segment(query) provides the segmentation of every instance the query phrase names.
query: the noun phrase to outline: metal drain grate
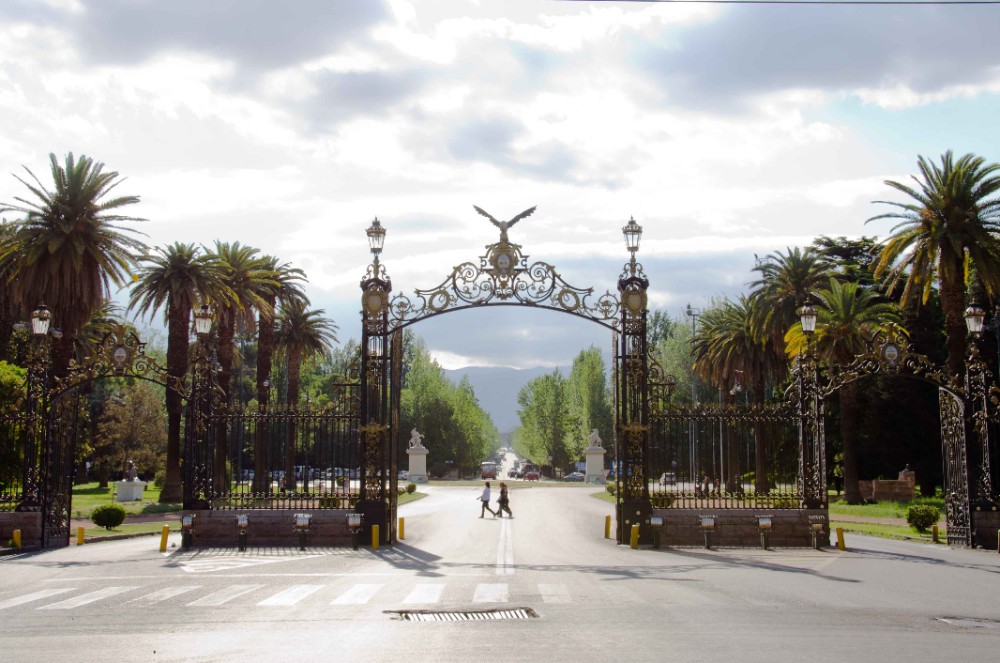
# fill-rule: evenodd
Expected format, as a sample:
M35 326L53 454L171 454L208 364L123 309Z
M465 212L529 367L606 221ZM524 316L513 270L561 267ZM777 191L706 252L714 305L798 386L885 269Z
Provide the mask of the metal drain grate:
M418 610L384 611L398 619L404 621L439 622L506 620L527 619L538 618L538 614L532 608L514 608L505 610L461 611L424 611Z

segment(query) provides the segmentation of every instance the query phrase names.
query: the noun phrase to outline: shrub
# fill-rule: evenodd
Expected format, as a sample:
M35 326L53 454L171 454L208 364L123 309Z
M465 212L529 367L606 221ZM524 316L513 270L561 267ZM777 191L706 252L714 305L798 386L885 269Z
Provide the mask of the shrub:
M101 505L94 509L91 516L92 523L100 527L104 527L109 530L122 524L126 517L126 509L118 504Z
M412 494L416 491L417 487L415 483L410 482L406 486L406 491L408 494Z
M613 495L616 493L618 486L618 482L610 482L605 484L606 491Z
M165 469L161 469L155 473L153 483L155 487L162 490L165 484L166 473Z
M919 532L925 532L939 520L940 514L938 508L930 505L912 505L907 509L906 520L909 525Z

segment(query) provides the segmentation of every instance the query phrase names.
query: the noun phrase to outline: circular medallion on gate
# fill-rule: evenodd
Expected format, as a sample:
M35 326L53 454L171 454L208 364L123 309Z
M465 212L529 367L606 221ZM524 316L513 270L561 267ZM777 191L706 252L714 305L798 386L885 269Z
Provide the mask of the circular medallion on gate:
M894 367L897 365L900 353L899 348L895 345L890 343L885 346L883 350L883 355L890 366Z
M373 314L382 311L386 304L387 296L385 292L378 290L371 290L363 294L363 306L366 311Z
M633 315L639 315L646 307L647 297L645 291L629 291L624 294L624 303L628 311Z

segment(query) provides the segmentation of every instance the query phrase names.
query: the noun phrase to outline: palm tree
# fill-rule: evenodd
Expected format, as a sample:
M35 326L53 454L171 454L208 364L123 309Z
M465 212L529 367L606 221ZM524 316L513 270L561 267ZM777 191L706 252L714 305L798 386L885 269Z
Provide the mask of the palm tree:
M741 296L736 303L726 301L721 306L710 309L702 315L701 327L692 340L695 370L701 377L719 386L726 401L731 403L740 374L750 382L752 401L759 404L764 402L766 385L777 380L787 372L787 364L782 355L778 360L770 337L762 334L754 326L754 320L762 318L759 308L767 304L760 296ZM765 468L766 451L764 431L761 426L755 426L755 492L766 493L769 489ZM729 462L730 476L725 479L731 490L736 485L735 463ZM732 451L733 445L726 445Z
M846 365L856 356L865 352L865 341L873 332L899 322L898 310L895 305L885 301L878 292L853 282L841 283L830 277L828 288L815 293L818 300L816 328L811 342L802 331L800 323L792 327L786 336L789 356L797 356L808 349L810 341L819 361L831 365ZM858 416L858 382L850 382L840 387L840 429L843 446L844 498L849 505L863 502L858 485L857 440Z
M276 339L278 347L286 359L288 376L287 395L287 405L290 410L296 410L299 395L301 367L304 360L315 355L328 357L330 345L337 342L336 336L337 326L330 320L324 317L325 310L307 310L302 300L292 299L281 307L277 320ZM295 442L296 433L293 419L289 421L285 458L285 476L290 477L294 488Z
M269 291L279 286L267 257L260 255L257 249L238 243L227 243L216 241L214 255L219 260L223 279L231 291L227 299L213 301L218 311L217 346L219 369L219 383L223 391L225 402L230 403L232 376L234 361L234 342L237 330L244 331L253 329L255 325L254 311L270 311L266 296ZM229 434L224 419L217 426L214 468L214 481L217 491L225 486L225 467Z
M1000 198L994 197L1000 189L1000 164L986 164L981 157L967 154L955 160L950 150L942 155L940 166L918 157L921 178L913 177L916 187L889 180L884 183L911 198L913 202L877 201L900 209L873 217L869 221L886 218L900 220L882 246L874 276L884 279L890 292L900 283L905 283L900 304L907 306L928 302L936 276L940 288L941 309L944 315L948 354L947 367L953 375L961 375L963 368L966 334L964 315L966 304L964 284L968 259L973 263L990 297L995 299L1000 293L1000 242L995 234L1000 231Z
M130 282L137 255L144 253L147 247L132 234L138 232L120 224L143 220L115 212L140 200L137 196L107 197L121 181L117 172L104 172L104 164L82 155L77 161L70 152L62 165L50 154L53 189L46 188L30 169L25 168L31 179L15 178L27 187L34 198L15 197L16 203L0 206L0 211L14 211L24 214L0 249L0 263L6 268L9 293L22 315L44 301L52 311L54 322L62 329L62 337L56 341L53 351L53 375L60 378L67 374L79 331L109 297L112 284L120 287Z
M787 249L787 254L782 255L780 251L769 255L752 269L760 273L760 278L751 284L755 289L754 294L764 300L764 304L755 309L758 318L753 321L754 327L771 337L775 349L779 354L784 345L783 340L786 332L798 319L798 309L807 302L811 293L825 285L833 269L820 252L811 247L803 250L797 247Z
M224 281L221 264L217 256L203 253L196 245L177 242L164 248L158 248L143 257L137 276L137 283L130 293L129 308L142 316L151 316L161 309L168 329L167 350L167 373L174 387L182 385L188 372L189 366L191 313L195 307L206 301L225 302L231 298L231 291ZM178 502L183 498L180 470L180 431L183 405L181 394L169 387L166 391L166 405L168 417L168 429L165 483L160 498L160 502Z

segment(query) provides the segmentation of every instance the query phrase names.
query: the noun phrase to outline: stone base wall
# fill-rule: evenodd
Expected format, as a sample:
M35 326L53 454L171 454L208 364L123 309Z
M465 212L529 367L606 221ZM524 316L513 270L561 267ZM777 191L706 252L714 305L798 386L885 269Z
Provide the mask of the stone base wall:
M1000 530L1000 511L994 510L987 511L972 511L972 519L975 545L988 550L997 550L998 542L998 530Z
M859 480L859 489L862 497L867 500L912 501L915 497L915 481L911 480Z
M780 510L761 509L756 511L716 509L655 509L653 515L662 517L664 521L660 536L661 546L705 546L704 532L699 526L701 516L715 516L716 526L711 535L711 547L761 547L761 539L757 524L757 516L771 516L772 528L768 536L768 547L812 547L811 525L815 522L823 524L819 540L821 546L829 545L830 533L828 512L824 509Z
M41 546L42 518L40 512L0 512L0 540L5 545L12 539L14 530L21 530L21 540L23 548L37 548Z
M293 528L293 518L296 512L285 510L250 510L244 511L192 510L183 512L184 516L191 515L195 517L190 546L197 548L212 547L237 547L239 534L236 524L236 515L248 515L247 543L248 547L289 547L298 545L299 535ZM354 536L347 526L347 509L332 509L328 510L302 511L312 515L311 525L306 538L307 546L347 547L353 545ZM371 526L363 525L358 541L363 545L371 545ZM380 531L380 538L385 541L385 533Z

